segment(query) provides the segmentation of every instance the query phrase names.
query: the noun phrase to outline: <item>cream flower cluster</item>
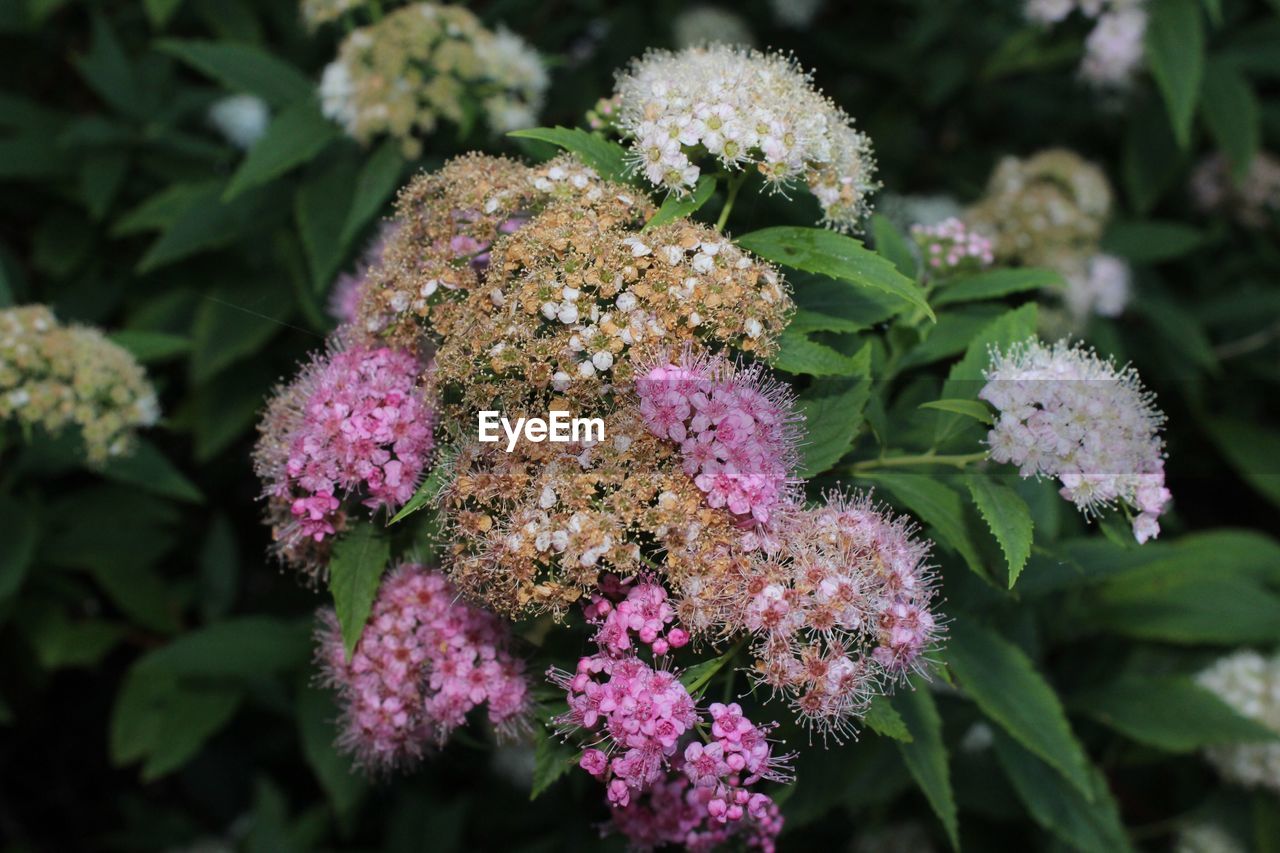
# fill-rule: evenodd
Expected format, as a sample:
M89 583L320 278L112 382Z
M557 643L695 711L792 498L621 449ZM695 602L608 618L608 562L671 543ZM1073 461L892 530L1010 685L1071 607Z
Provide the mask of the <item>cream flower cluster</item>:
M651 183L681 194L694 185L709 162L732 172L753 165L775 191L803 179L821 204L826 224L845 230L855 229L869 211L868 197L876 188L870 139L854 128L852 118L814 88L812 78L790 57L719 44L673 52L654 50L633 63L617 80L618 126L629 141L636 166Z
M263 99L254 95L238 94L225 97L213 103L208 110L207 119L210 125L215 129L230 143L239 149L249 149L265 132L270 119L270 109Z
M1197 676L1199 684L1212 692L1242 715L1280 733L1280 656L1265 658L1254 651L1243 650L1221 659ZM1268 742L1219 745L1206 748L1206 757L1225 778L1247 787L1264 787L1280 794L1280 742Z
M323 72L319 93L324 114L342 125L352 137L363 143L384 132L400 140L406 156L416 157L421 149L420 137L433 133L441 120L464 126L477 110L492 131L500 133L535 124L549 80L538 54L518 36L502 28L491 32L470 12L461 7L419 3L396 10L372 25L353 31L340 46L338 56Z
M1148 21L1146 0L1028 0L1025 7L1027 17L1038 24L1053 25L1067 18L1075 11L1096 21L1085 41L1085 54L1079 69L1081 79L1098 88L1123 88L1130 85L1144 58L1144 42Z
M1001 412L987 439L991 460L1018 465L1022 476L1052 476L1062 483L1060 494L1087 514L1120 501L1139 512L1133 521L1133 533L1139 544L1159 534L1158 517L1171 497L1164 483L1164 448L1159 433L1164 417L1132 368L1117 369L1113 362L1100 359L1093 351L1063 340L1049 347L1033 339L994 354L980 397Z
M130 353L90 327L60 325L46 306L34 305L0 311L0 421L14 419L25 428L39 427L52 434L74 425L81 434L89 464L98 465L129 450L135 428L152 425L160 418L156 395L143 369Z

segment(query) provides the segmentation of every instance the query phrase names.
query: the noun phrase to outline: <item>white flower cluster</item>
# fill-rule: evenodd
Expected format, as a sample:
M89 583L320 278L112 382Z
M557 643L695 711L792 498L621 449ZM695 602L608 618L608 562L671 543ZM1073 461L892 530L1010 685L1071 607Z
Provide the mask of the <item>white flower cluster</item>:
M1101 253L1084 258L1071 258L1061 271L1068 285L1063 295L1065 305L1074 319L1079 322L1094 314L1105 317L1117 317L1122 314L1129 301L1131 290L1131 268L1127 262L1112 255Z
M433 133L441 119L464 126L477 108L490 130L500 133L535 124L550 80L538 53L515 34L501 27L496 31L487 30L474 15L462 7L419 2L396 10L372 25L355 30L341 44L337 58L324 69L319 89L323 114L341 124L352 137L363 143L384 132L401 140L406 156L416 157L421 148L420 137Z
M1212 692L1242 715L1280 733L1280 655L1268 659L1253 651L1243 650L1219 660L1196 678L1199 684ZM1225 778L1248 787L1265 787L1280 794L1280 742L1265 742L1219 745L1206 748L1206 757Z
M1121 501L1140 513L1133 519L1133 534L1140 544L1159 534L1158 518L1171 497L1164 483L1164 448L1159 433L1164 417L1132 368L1117 369L1113 362L1100 359L1095 352L1064 340L1047 347L1034 338L995 353L979 397L994 406L1000 414L987 440L991 460L1018 464L1021 476L1052 476L1062 483L1060 494L1088 514Z
M1096 21L1085 41L1085 54L1079 70L1081 78L1097 88L1123 88L1129 85L1143 60L1145 35L1148 23L1146 0L1027 0L1025 11L1028 18L1038 24L1051 25L1060 22L1076 11Z
M698 161L709 155L725 170L739 170L753 164L775 191L803 178L821 204L826 224L845 230L854 230L869 211L868 196L878 188L869 138L854 129L852 118L814 88L811 77L790 57L730 46L713 45L677 52L653 51L636 61L618 78L618 127L631 142L634 161L650 182L681 194L696 183L703 169Z
M271 115L268 106L262 98L247 94L239 94L222 98L211 105L207 114L208 121L228 142L241 149L248 149L261 137L266 130Z
M1230 833L1220 825L1215 823L1200 822L1188 825L1179 830L1174 842L1172 853L1247 853L1247 849Z

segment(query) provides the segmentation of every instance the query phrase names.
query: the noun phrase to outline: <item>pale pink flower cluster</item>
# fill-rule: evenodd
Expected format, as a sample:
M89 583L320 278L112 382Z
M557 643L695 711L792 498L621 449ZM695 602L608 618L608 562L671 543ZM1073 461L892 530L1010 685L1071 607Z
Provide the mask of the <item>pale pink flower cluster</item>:
M296 409L284 425L285 435L272 437L287 448L282 467L268 473L268 495L288 500L297 525L295 535L321 541L336 532L334 520L341 507L340 496L357 492L364 495L363 504L371 509L399 507L412 496L433 446L432 412L423 395L420 364L412 354L387 348L356 346L322 355L305 368L285 394L296 401Z
M1059 493L1088 515L1120 501L1138 512L1132 523L1135 538L1140 544L1159 535L1158 518L1171 498L1164 476L1164 445L1159 433L1165 418L1132 368L1118 369L1112 361L1103 361L1091 350L1064 340L1047 347L1034 338L994 354L979 396L1001 412L987 440L991 460L1016 464L1022 476L1055 476L1063 485Z
M1086 17L1096 20L1085 42L1085 54L1080 67L1081 78L1098 88L1122 88L1128 86L1141 65L1144 55L1148 13L1145 0L1026 0L1025 11L1028 18L1042 25L1053 25L1065 19L1077 10Z
M759 727L746 718L738 704L712 703L708 710L712 720L709 744L694 740L687 745L683 754L683 771L697 789L711 791L712 797L706 804L707 814L720 823L740 821L745 815L757 820L767 819L772 801L766 794L749 791L750 786L763 779L779 782L792 782L790 770L791 755L775 756L767 735L771 727Z
M555 720L562 728L598 732L606 749L590 748L582 754L580 766L605 784L609 803L626 806L633 793L640 792L662 778L678 748L679 741L700 720L693 699L673 672L654 669L633 656L614 658L602 653L581 658L575 674L553 669L547 675L568 692L569 712Z
M457 594L441 572L421 565L405 564L386 574L351 660L347 659L340 628L333 610L321 613L317 657L326 683L338 690L342 713L339 746L353 755L359 765L376 771L415 764L430 745L443 743L475 707L488 703L488 720L502 733L520 729L529 705L529 686L522 663L509 652L510 636L508 626L490 613L458 601Z
M948 274L958 272L974 271L990 266L994 261L994 245L991 239L971 230L958 217L951 217L933 225L914 224L911 228L911 233L921 251L927 270L934 274Z
M722 822L711 817L707 804L716 796L713 789L694 786L681 769L674 769L624 806L614 806L611 810L613 826L626 837L633 848L647 850L669 845L682 847L694 853L708 853L738 839L747 848L772 853L776 850L776 840L782 829L784 820L776 803L768 797L748 803L746 819Z
M369 273L382 264L385 249L401 226L398 221L387 221L380 225L374 237L362 252L355 266L351 271L339 274L335 280L332 288L328 307L330 315L341 323L351 323L356 319L357 311Z
M647 581L627 587L623 600L615 602L605 594L593 595L591 603L585 607L587 619L598 626L594 641L614 657L629 653L635 648L633 637L651 648L654 655L662 656L689 643L689 634L682 628L673 625L676 615L665 588L657 583Z
M793 399L787 386L769 380L758 366L737 368L721 357L705 359L685 353L679 363L650 368L636 384L641 416L651 433L680 444L684 470L706 495L707 504L714 508L724 507L745 522L768 524L774 511L794 503L796 454L799 416L794 412Z

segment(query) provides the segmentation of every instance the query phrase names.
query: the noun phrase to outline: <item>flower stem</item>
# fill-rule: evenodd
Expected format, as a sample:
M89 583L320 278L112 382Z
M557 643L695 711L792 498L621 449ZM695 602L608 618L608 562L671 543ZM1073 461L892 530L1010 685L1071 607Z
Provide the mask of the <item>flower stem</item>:
M887 457L859 462L850 467L850 471L855 474L883 468L934 465L947 465L961 470L971 463L986 459L986 450L968 454L940 455L930 451L922 454Z
M729 179L726 200L716 224L716 230L722 231L727 222L735 202L738 193L747 176L747 172L743 171L736 174Z

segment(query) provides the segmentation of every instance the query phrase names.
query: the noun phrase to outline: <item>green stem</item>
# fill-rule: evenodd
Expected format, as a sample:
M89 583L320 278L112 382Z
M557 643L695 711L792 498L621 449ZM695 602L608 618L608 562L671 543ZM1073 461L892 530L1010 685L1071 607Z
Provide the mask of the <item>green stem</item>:
M887 457L859 462L851 466L850 471L855 474L882 468L933 465L948 465L961 470L971 463L986 459L986 450L968 454L940 455L930 451L922 454Z
M747 172L743 171L730 178L728 182L727 197L716 224L716 230L722 231L727 222L735 202L738 193L747 176Z

